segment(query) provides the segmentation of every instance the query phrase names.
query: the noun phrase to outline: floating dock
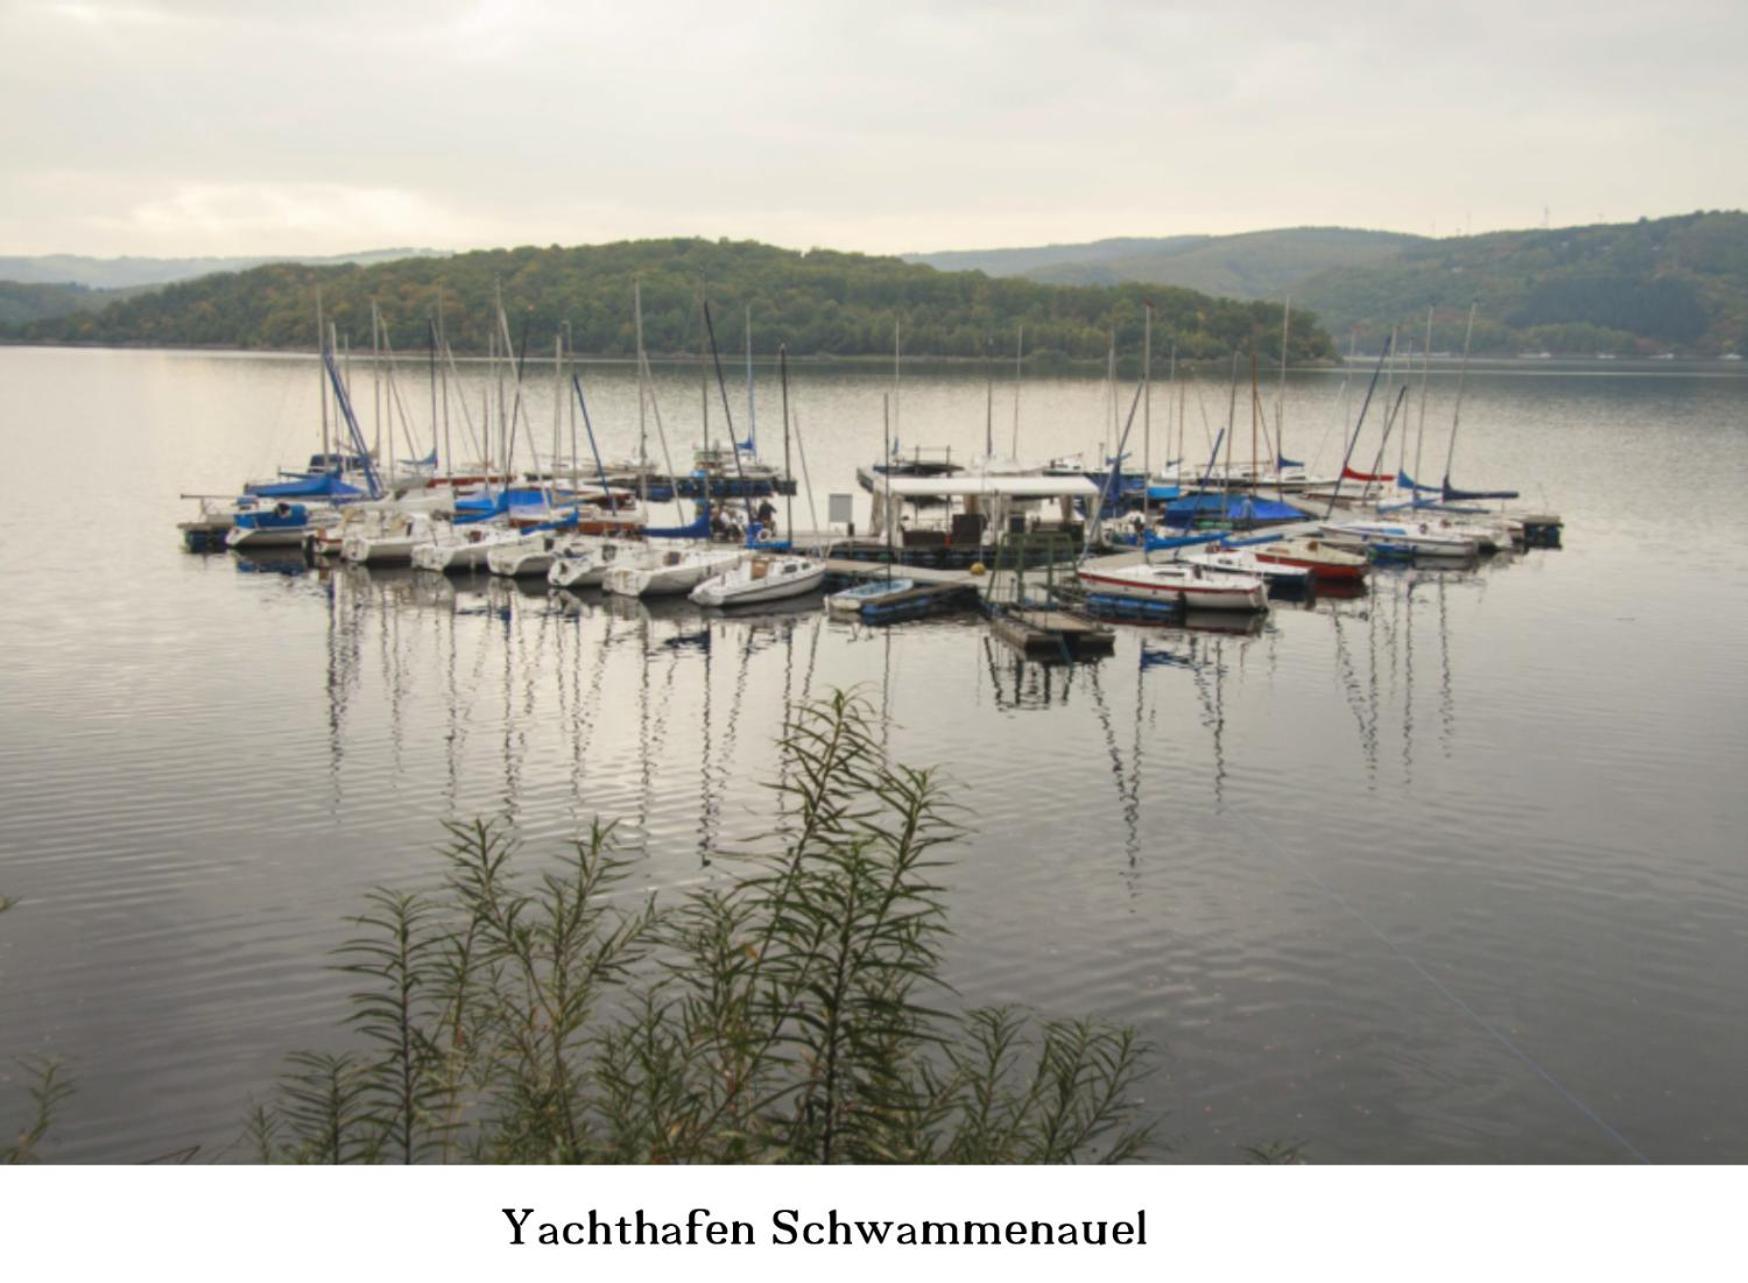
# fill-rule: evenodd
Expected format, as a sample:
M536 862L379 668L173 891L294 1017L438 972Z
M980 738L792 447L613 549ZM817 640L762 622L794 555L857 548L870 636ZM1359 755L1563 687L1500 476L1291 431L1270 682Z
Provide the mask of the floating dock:
M1114 647L1115 635L1112 629L1080 615L1057 609L1018 607L992 610L990 627L997 637L1029 658L1070 660L1111 653Z

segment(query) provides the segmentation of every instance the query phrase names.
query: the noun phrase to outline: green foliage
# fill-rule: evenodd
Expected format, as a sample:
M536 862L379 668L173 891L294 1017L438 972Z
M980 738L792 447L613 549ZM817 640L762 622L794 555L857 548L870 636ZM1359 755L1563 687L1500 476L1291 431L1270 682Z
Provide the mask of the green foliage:
M1589 354L1599 351L1649 354L1673 348L1703 353L1738 350L1748 336L1748 214L1719 212L1587 227L1497 233L1417 242L1386 264L1315 276L1305 284L1304 297L1339 334L1357 328L1363 346L1374 349L1393 323L1419 338L1428 307L1436 309L1435 349L1458 350L1469 304L1476 303L1488 326L1476 326L1476 351L1548 350Z
M1354 331L1365 349L1375 351L1394 324L1420 345L1428 307L1435 309L1434 350L1460 350L1469 304L1480 305L1474 345L1477 352L1652 353L1675 347L1703 354L1739 350L1748 342L1748 214L1712 212L1627 223L1437 239L1340 228L1299 228L1228 236L1114 240L1077 245L917 256L916 261L1058 283L1158 282L1241 298L1278 298L1290 293L1344 341Z
M740 348L745 306L753 309L755 350L768 356L783 342L797 356L881 356L892 352L894 320L902 320L904 351L923 356L973 358L1010 351L1017 326L1024 325L1028 353L1101 358L1114 330L1120 351L1132 352L1141 344L1144 301L1155 304L1154 338L1162 356L1174 342L1183 357L1215 357L1256 341L1264 355L1278 351L1279 306L1217 298L1178 288L1052 286L967 272L942 272L896 259L818 250L803 253L750 242L671 239L568 248L517 248L361 266L270 265L173 284L103 310L13 327L19 337L50 341L292 348L313 348L318 285L330 320L357 344L369 343L371 300L379 302L397 351L423 349L430 317L441 307L446 330L456 351L485 352L495 323L494 299L500 288L518 344L525 324L536 352L566 323L579 353L622 357L635 351L632 285L641 283L647 348L655 355L697 353L705 346L697 301L707 291L725 347ZM1291 356L1304 361L1333 355L1328 338L1307 315L1293 329Z
M33 1106L32 1119L21 1128L15 1141L0 1147L0 1164L23 1164L37 1161L39 1146L50 1129L59 1107L76 1089L63 1073L61 1063L52 1059L22 1059L18 1063L31 1077L28 1093Z
M936 775L887 763L867 703L844 693L794 709L787 730L770 848L730 857L736 876L666 907L626 892L631 866L614 852L611 828L597 824L560 865L531 879L518 867L516 843L495 823L452 827L444 892L431 898L375 892L342 964L362 984L350 1002L361 1049L294 1056L275 1096L251 1115L246 1133L259 1157L297 1161L686 1162L1055 1162L1133 1159L1149 1139L1134 1096L1144 1054L1131 1031L1088 1021L1036 1021L1012 1009L943 1010L949 992L938 976L948 929L938 876L942 851L961 831Z
M97 311L117 300L139 293L139 289L118 290L89 288L80 284L66 283L45 284L0 280L0 326L19 325L37 320L65 316L73 313Z
M1421 238L1396 233L1332 227L1303 227L1228 235L1114 239L1079 245L921 255L913 259L944 269L975 268L996 275L1022 275L1034 281L1063 284L1114 284L1125 281L1182 287L1242 299L1277 299L1297 291L1302 281L1323 272L1388 262Z

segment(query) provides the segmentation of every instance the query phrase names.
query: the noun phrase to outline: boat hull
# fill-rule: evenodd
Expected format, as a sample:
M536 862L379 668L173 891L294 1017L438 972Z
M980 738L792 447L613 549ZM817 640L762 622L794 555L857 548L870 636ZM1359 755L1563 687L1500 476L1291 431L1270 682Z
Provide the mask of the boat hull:
M1174 567L1136 567L1131 570L1079 570L1078 579L1089 592L1146 601L1166 601L1182 604L1186 609L1253 612L1267 609L1267 587L1259 580L1227 575L1196 576L1193 567L1177 568L1183 573L1173 573Z
M825 567L815 562L791 573L771 573L762 578L743 578L741 569L717 576L700 583L691 593L691 599L701 605L725 608L771 602L805 595L818 590L825 576Z

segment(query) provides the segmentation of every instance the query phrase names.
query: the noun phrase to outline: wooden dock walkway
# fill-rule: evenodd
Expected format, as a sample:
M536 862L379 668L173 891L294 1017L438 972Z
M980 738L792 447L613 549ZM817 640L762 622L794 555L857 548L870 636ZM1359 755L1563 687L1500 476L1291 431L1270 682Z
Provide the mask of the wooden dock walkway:
M1061 610L1017 608L997 610L991 615L990 627L996 636L1030 658L1070 660L1096 654L1108 654L1114 649L1115 635L1113 630L1090 619Z

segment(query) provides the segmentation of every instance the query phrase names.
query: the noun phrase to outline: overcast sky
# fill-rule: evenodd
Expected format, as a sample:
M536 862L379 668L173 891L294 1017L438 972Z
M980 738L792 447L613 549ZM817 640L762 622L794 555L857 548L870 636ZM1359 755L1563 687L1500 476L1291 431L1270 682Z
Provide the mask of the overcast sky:
M1331 223L1428 233L1570 223L1748 205L1748 3L1297 3L1095 4L727 3L548 3L538 0L398 4L0 0L0 253L318 254L392 246L458 248L692 234L889 253Z

